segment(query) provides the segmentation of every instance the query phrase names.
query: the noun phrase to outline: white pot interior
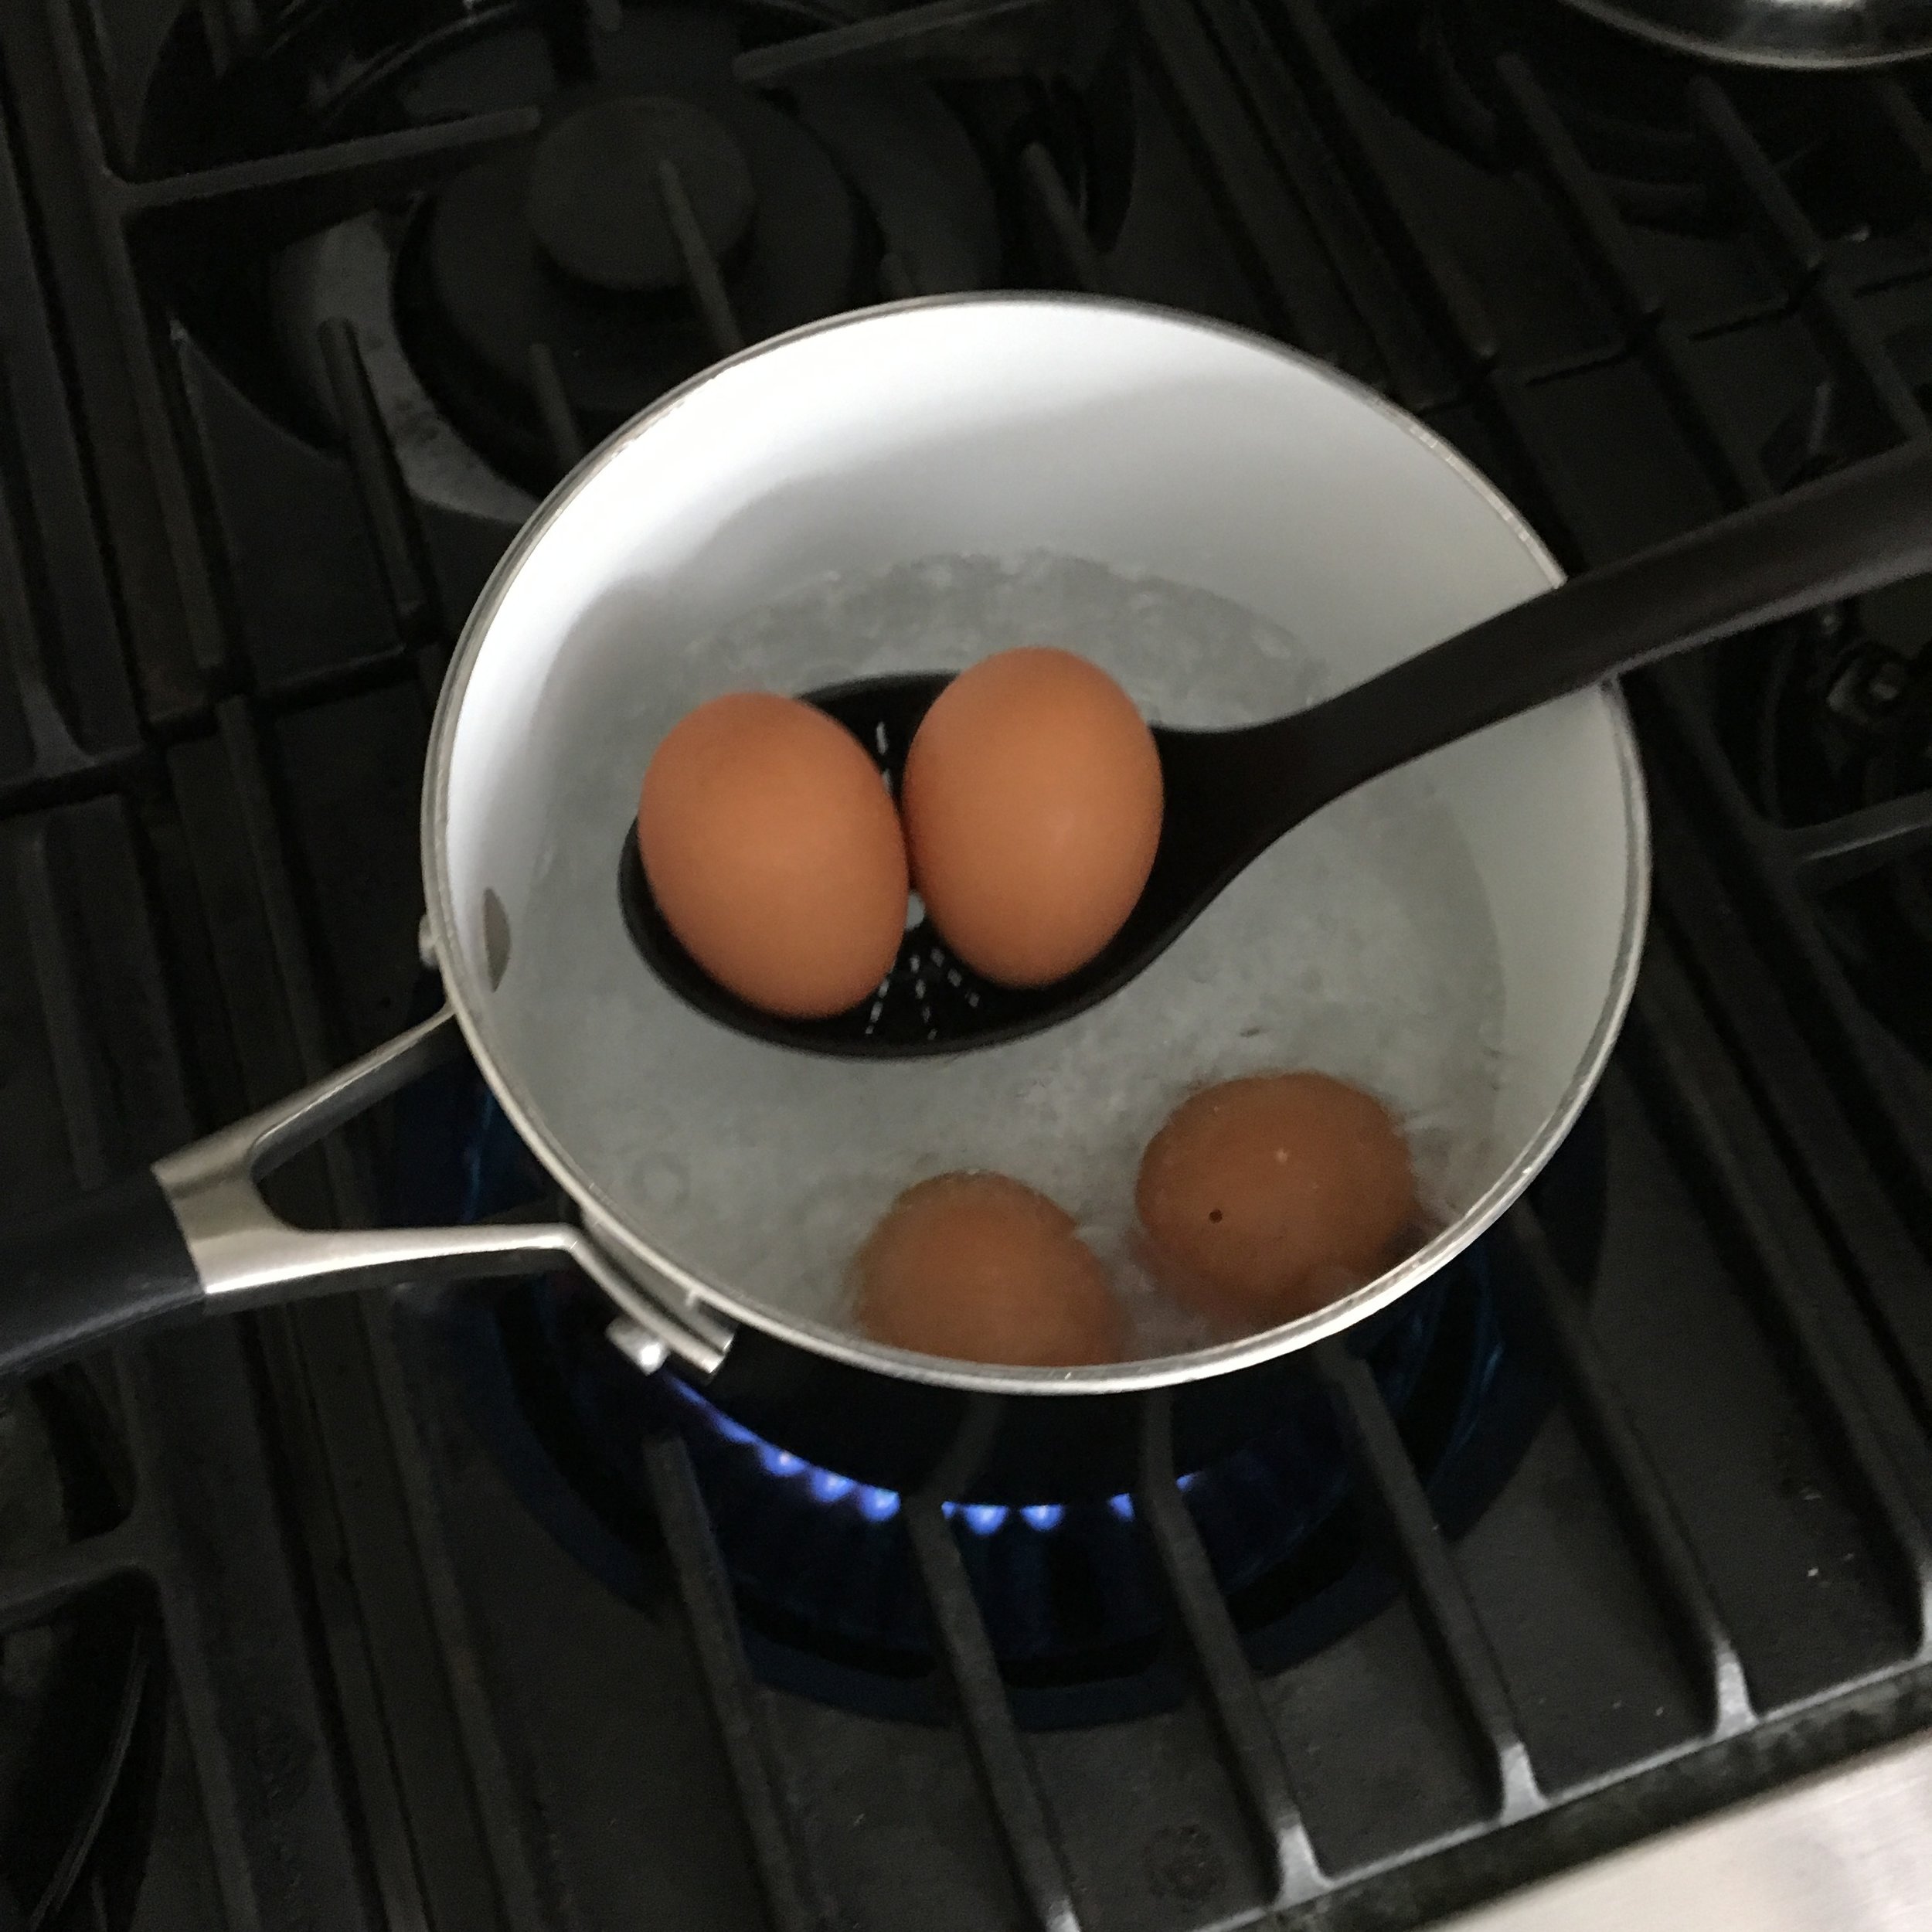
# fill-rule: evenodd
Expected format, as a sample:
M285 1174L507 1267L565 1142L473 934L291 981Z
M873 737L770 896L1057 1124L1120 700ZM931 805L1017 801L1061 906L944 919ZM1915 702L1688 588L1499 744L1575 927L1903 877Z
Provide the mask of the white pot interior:
M963 1060L883 1066L802 1056L729 1035L665 994L628 949L615 900L616 855L640 774L662 730L740 669L730 650L702 647L833 571L849 577L928 560L1054 554L1211 592L1291 634L1328 689L1340 689L1549 584L1554 566L1501 499L1426 431L1327 370L1240 334L1151 311L1063 299L981 298L879 310L803 334L722 367L614 439L544 508L473 616L438 723L424 835L433 926L453 995L514 1114L582 1198L613 1219L639 1264L667 1271L740 1315L842 1348L833 1257L847 1216L914 1176L919 1122L945 1117L964 1094L1019 1119L1038 1091L1023 1043ZM1443 1236L1357 1304L1383 1301L1493 1219L1556 1143L1594 1080L1623 1009L1643 921L1646 855L1641 789L1620 706L1595 692L1557 702L1437 755L1389 786L1392 811L1423 788L1453 825L1494 930L1493 1094L1454 1169ZM1235 722L1306 702L1307 673L1258 654L1242 675L1204 672L1187 721ZM815 1204L775 1197L762 1233L750 1197L784 1186L811 1145L852 1136L822 1220L832 1246L815 1252ZM1159 985L1129 990L1088 1049L1128 1053L1162 1031ZM822 637L759 681L801 691L852 670ZM1166 1064L1149 1118L1179 1097ZM1213 911L1187 945L1212 957Z

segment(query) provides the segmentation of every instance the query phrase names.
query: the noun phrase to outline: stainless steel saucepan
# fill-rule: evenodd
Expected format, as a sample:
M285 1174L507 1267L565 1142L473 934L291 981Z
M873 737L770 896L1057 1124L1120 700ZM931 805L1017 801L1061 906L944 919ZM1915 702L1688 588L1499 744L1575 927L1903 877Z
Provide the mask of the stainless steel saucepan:
M1125 635L1162 597L1207 599L1199 665L1175 659L1166 686L1205 723L1270 715L1360 679L1558 580L1553 561L1506 502L1422 426L1325 367L1233 329L1149 309L1085 299L988 296L913 303L846 317L760 346L715 368L645 413L580 465L513 543L468 621L434 720L421 822L427 935L449 1003L438 1015L325 1080L0 1243L0 1370L28 1371L161 1319L407 1281L580 1269L611 1302L614 1338L645 1370L676 1372L760 1433L862 1479L904 1488L943 1471L951 1495L1017 1499L1114 1492L1132 1478L1141 1407L1169 1404L1184 1468L1249 1428L1297 1351L1375 1314L1441 1268L1514 1202L1566 1134L1600 1074L1629 998L1644 933L1649 865L1643 784L1621 702L1608 690L1564 699L1437 753L1359 810L1420 896L1452 886L1480 918L1467 970L1483 977L1481 1105L1442 1169L1439 1230L1402 1264L1334 1304L1266 1334L1068 1371L1001 1368L906 1354L867 1341L842 1319L836 1260L854 1226L935 1163L1002 1165L1002 1134L1057 1155L1086 1145L1119 1192L1131 1186L1120 1161L1188 1079L1370 1035L1342 1006L1291 1042L1250 1012L1259 962L1289 1008L1309 936L1270 953L1281 900L1328 888L1268 865L1117 998L1045 1036L960 1056L881 1063L797 1053L735 1035L682 1005L630 952L612 862L655 738L691 702L750 675L797 691L899 661L944 669L1000 641L945 630L947 597L1063 597L1076 631L1080 571L1124 596L1118 647L1130 688L1149 647ZM265 1206L260 1175L444 1057L465 1050L581 1216L573 1224L335 1232L292 1230ZM1212 1028L1225 1002L1228 1053L1184 1066L1172 1043ZM1475 1034L1474 1007L1447 974L1441 1026ZM1076 641L1106 662L1111 634Z

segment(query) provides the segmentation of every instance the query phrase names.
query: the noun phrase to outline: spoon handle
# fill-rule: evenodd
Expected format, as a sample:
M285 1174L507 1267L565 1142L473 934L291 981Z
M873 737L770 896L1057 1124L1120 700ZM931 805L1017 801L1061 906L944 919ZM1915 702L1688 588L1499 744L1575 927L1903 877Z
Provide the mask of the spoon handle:
M1491 724L1673 653L1932 570L1932 440L1918 440L1604 567L1504 611L1298 716L1239 735L1258 739L1282 730L1280 743L1241 747L1317 766L1295 777L1279 765L1277 782L1301 794L1291 808L1297 818L1307 811L1308 787L1318 786L1322 801Z

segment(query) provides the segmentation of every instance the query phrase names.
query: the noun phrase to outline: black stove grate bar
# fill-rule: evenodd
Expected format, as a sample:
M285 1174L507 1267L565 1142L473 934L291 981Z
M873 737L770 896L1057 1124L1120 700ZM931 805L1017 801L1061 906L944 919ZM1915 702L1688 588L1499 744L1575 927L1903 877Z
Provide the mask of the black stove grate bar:
M910 299L923 293L903 257L895 250L887 249L881 257L877 270L881 291L887 299L896 301Z
M1505 430L1511 445L1527 457L1519 498L1531 515L1566 529L1587 527L1594 519L1590 493L1570 450L1554 441L1531 404L1522 374L1502 364L1502 343L1492 320L1457 258L1444 244L1399 168L1392 164L1366 118L1359 82L1320 14L1304 0L1283 0L1270 12L1290 60L1309 77L1311 110L1331 142L1338 163L1354 179L1372 231L1404 271L1418 303L1458 346L1456 378ZM1200 0L1226 20L1239 18L1248 0Z
M143 1628L128 1648L121 1674L114 1732L98 1766L77 1828L29 1925L33 1932L49 1923L73 1901L73 1889L89 1864L121 1788L146 1701L150 1676L155 1666L158 1647L151 1631Z
M1308 229L1300 198L1282 176L1200 23L1173 0L1137 0L1136 14L1141 38L1179 108L1178 120L1196 145L1199 162L1230 217L1231 230L1270 327L1313 354L1360 369L1362 353L1347 354L1350 336L1343 303L1333 294L1315 308L1318 282L1309 274L1310 260L1322 252Z
M1368 380L1376 379L1372 359L1378 356L1393 394L1417 413L1449 400L1454 388L1437 345L1417 325L1410 305L1400 294L1394 270L1318 131L1309 97L1245 0L1202 0L1202 17L1218 44L1219 54L1202 39L1196 58L1206 60L1212 73L1230 71L1245 90L1263 140L1307 216L1318 244L1366 335L1372 356L1344 364ZM1189 16L1172 9L1168 31L1191 47L1199 29L1177 31Z
M410 1532L396 1475L368 1411L373 1401L355 1305L325 1300L307 1308L270 1311L259 1319L264 1359L290 1454L320 1496L332 1477L358 1492L360 1507L345 1515L326 1509L310 1519L311 1578L329 1641L329 1661L345 1724L359 1739L389 1738L372 1760L365 1743L358 1760L382 1883L420 1913L420 1889L445 1886L479 1930L494 1923L481 1904L481 1876L492 1868L471 1824L476 1784L464 1792L437 1721L437 1693L444 1687L441 1653L423 1638L423 1607L393 1540ZM288 1030L276 1051L277 1070L250 1067L248 1101L258 1104L336 1063L323 1021L317 975L305 943L297 892L283 855L289 850L253 702L236 697L216 708L218 736L234 815L222 832L241 852L224 855L259 905L266 947L230 995L239 1010L277 1013ZM287 1171L304 1193L303 1212L325 1221L362 1215L372 1194L349 1134L335 1133ZM420 1813L433 1827L412 1845L405 1820ZM318 1400L317 1382L336 1383L335 1400Z
M80 1597L105 1584L144 1571L152 1560L153 1538L145 1512L138 1504L136 1511L106 1531L32 1558L0 1567L0 1631L10 1631L49 1619Z
M121 229L115 176L77 24L63 7L0 6L0 53L15 113L37 162L34 182L53 281L66 318L80 401L107 522L117 537L113 556L125 606L141 612L136 663L144 707L155 723L171 726L203 709L209 683L226 669L228 635L196 517L196 496L174 438L168 403L151 348L148 318Z
M1799 403L1786 415L1761 447L1768 474L1790 480L1814 475L1830 464L1833 444L1838 431L1838 392L1836 380L1828 376L1814 382ZM1765 494L1772 488L1767 482Z
M907 1497L903 1516L934 1633L975 1768L1030 1922L1040 1932L1080 1932L1081 1918L1075 1906L1066 1863L1009 1702L990 1641L951 1529L936 1497Z
M1855 372L1859 386L1878 413L1888 442L1925 435L1932 427L1912 389L1904 383L1852 294L1837 274L1828 270L1815 281L1804 305L1808 320L1834 355L1839 369Z
M427 712L434 713L451 661L451 646L438 638L427 644L415 655L414 666L417 683Z
M1528 383L1519 372L1502 366L1485 371L1476 400L1491 421L1505 430L1509 447L1522 454L1527 489L1518 502L1547 541L1551 532L1591 529L1597 519L1590 470L1594 466L1591 457L1577 452L1546 428L1532 402Z
M87 1022L90 987L55 876L57 862L49 842L61 835L53 824L32 825L15 849L15 886L26 918L28 944L53 1075L67 1131L68 1151L74 1173L83 1188L101 1187L124 1165L111 1138L110 1115L101 1104L99 1066Z
M777 87L803 76L829 73L845 66L914 62L943 52L948 42L967 38L981 29L1000 29L1029 16L1066 9L1069 0L926 0L880 15L796 36L740 54L733 63L733 79L750 89Z
M1513 114L1519 144L1533 148L1556 192L1556 202L1581 244L1583 255L1599 267L1599 281L1627 330L1637 335L1648 333L1665 318L1665 304L1661 286L1645 267L1607 191L1583 158L1566 128L1521 55L1504 54L1495 64L1502 99Z
M150 243L199 245L218 228L227 247L267 248L342 221L373 206L431 187L485 155L534 134L542 118L534 107L514 107L145 181L107 175L107 197L116 213Z
M29 927L32 973L74 1177L83 1188L96 1187L178 1144L192 1131L151 937L141 917L144 893L131 842L128 810L117 798L90 800L28 823L14 843L14 879ZM132 915L111 929L92 911L81 880ZM148 1077L136 1080L111 1073L133 1061Z
M1631 1011L1632 1043L1639 1055L1665 1072L1664 1101L1713 1187L1709 1197L1749 1257L1766 1313L1785 1339L1786 1370L1810 1404L1870 1527L1879 1534L1917 1658L1932 1655L1932 1539L1889 1450L1792 1253L1784 1225L1792 1209L1791 1198L1760 1187L1730 1141L1719 1097L1732 1097L1736 1079L1700 1028L1688 1022L1696 997L1679 969L1659 958L1641 981Z
M1021 175L1033 205L1048 229L1063 279L1083 291L1094 294L1105 291L1107 277L1097 252L1052 157L1043 143L1033 142L1024 148L1020 157Z
M306 945L297 893L282 857L287 847L273 793L267 760L253 700L238 696L224 700L216 709L218 735L239 806L247 874L262 907L274 969L286 992L287 1015L302 1081L319 1079L337 1063L325 1028L316 971ZM352 1156L349 1137L338 1132L325 1137L319 1148L320 1163L328 1178L328 1208L338 1215L353 1213L372 1192Z
M89 1792L64 1842L59 1864L37 1900L26 1900L33 1927L56 1922L47 1916L71 1900L94 1858L109 1807L119 1794L135 1729L149 1700L151 1679L166 1651L160 1631L182 1613L180 1600L167 1588L166 1533L141 1498L129 1513L111 1529L73 1544L0 1567L0 1636L51 1622L96 1594L124 1585L138 1586L140 1601L131 1597L117 1614L126 1621L128 1643L117 1668L124 1672L113 1737L107 1740Z
M279 1921L298 1903L344 1930L365 1923L350 1830L331 1777L287 1776L324 1733L294 1597L276 1560L274 1508L247 1383L231 1329L225 1325L154 1345L190 1352L160 1374L140 1347L70 1374L97 1378L98 1403L87 1403L92 1452L127 1506L111 1527L0 1572L0 1628L40 1624L70 1607L111 1617L128 1632L128 1675L117 1698L120 1729L100 1763L100 1780L70 1839L63 1869L83 1883L111 1791L117 1790L136 1713L153 1701L162 1670L172 1680L191 1769L179 1773L199 1795L226 1922ZM136 859L141 827L117 797L65 807L13 831L19 884L40 893L34 978L49 1053L58 1065L57 1114L73 1179L93 1186L185 1139L194 1128L172 1029L161 952ZM219 1677L207 1665L211 1632L224 1628L223 1594L247 1578L245 1634ZM266 1818L279 1849L301 1846L300 1876L264 1859ZM185 1411L195 1417L195 1455L181 1456L172 1426ZM196 1507L200 1486L219 1493L218 1508ZM199 1562L187 1560L182 1531L189 1523Z
M1862 124L1868 134L1876 133L1881 142L1890 145L1894 167L1910 180L1920 207L1932 201L1932 129L1902 86L1893 79L1867 78L1862 82L1853 112L1862 108Z
M1651 780L1653 834L1661 862L1656 873L1659 910L1669 921L1684 957L1705 990L1707 1005L1736 1043L1749 1043L1756 1100L1779 1138L1781 1153L1813 1196L1828 1203L1846 1262L1876 1335L1889 1353L1894 1374L1924 1426L1932 1427L1932 1306L1923 1291L1924 1262L1879 1179L1856 1153L1857 1140L1827 1077L1806 1051L1784 995L1735 929L1735 916L1713 917L1727 901L1717 871L1689 832L1672 787L1657 773Z
M0 767L0 800L45 796L52 785L137 756L141 741L121 651L120 625L106 590L100 539L89 502L73 416L51 331L22 189L9 141L0 137L0 289L5 289L8 328L0 349L0 664L10 679L28 753L25 763ZM45 560L39 600L29 593L29 556ZM61 685L51 679L46 644L67 672Z
M1661 287L1641 261L1627 227L1525 60L1509 53L1496 63L1501 94L1512 111L1519 143L1534 159L1598 285L1662 393L1680 429L1689 437L1706 468L1724 481L1726 500L1736 504L1770 495L1772 488L1760 457L1728 419L1705 406L1686 333L1667 311Z
M262 40L262 22L256 0L198 0L211 63L216 74L223 73L238 60L252 53Z
M1381 239L1410 269L1427 305L1447 328L1465 359L1468 373L1479 374L1492 368L1502 357L1502 344L1492 320L1461 265L1440 242L1398 167L1392 165L1366 119L1359 80L1311 0L1282 0L1274 11L1288 39L1292 58L1314 81L1308 97L1335 146L1369 202L1372 214L1381 225Z
M1467 1721L1498 1822L1509 1823L1543 1809L1546 1804L1495 1655L1454 1564L1410 1459L1371 1372L1345 1345L1333 1341L1318 1344L1312 1352L1317 1371L1327 1387L1342 1435L1358 1502L1381 1531L1387 1560L1402 1581L1451 1696Z
M413 665L418 671L423 659L436 660L438 651L447 662L447 645L433 633L418 644L413 657L400 639L345 662L320 664L281 677L270 689L254 691L252 699L270 717L299 713L318 706L391 691ZM359 505L343 513L361 522ZM433 686L429 693L432 706L437 692Z
M1824 243L1722 88L1707 77L1699 76L1690 82L1685 95L1709 157L1729 190L1726 199L1798 294L1825 271L1829 257Z
M799 1813L744 1648L734 1598L684 1441L674 1435L648 1440L643 1455L648 1481L677 1580L685 1624L731 1770L775 1932L826 1932L834 1919L806 1853Z
M1498 1270L1498 1277L1536 1325L1562 1383L1562 1400L1631 1543L1689 1680L1701 1691L1710 1735L1724 1738L1750 1728L1757 1715L1736 1644L1663 1480L1637 1432L1584 1315L1533 1210L1524 1205L1512 1211L1504 1230L1522 1266Z
M586 440L575 410L563 386L551 346L539 340L529 345L528 359L531 383L555 471L559 479L570 472L586 453Z
M1720 839L1727 859L1726 879L1780 963L1795 977L1784 996L1815 1043L1864 1140L1891 1182L1911 1202L1907 1224L1932 1232L1932 1148L1926 1147L1878 1062L1859 1002L1817 928L1811 906L1797 879L1781 830L1767 825L1738 789L1722 747L1700 711L1700 694L1688 672L1664 668L1645 674L1641 689L1651 697L1645 714L1665 729L1694 777L1701 823ZM1932 1239L1923 1231L1918 1245L1932 1254ZM1766 1071L1782 1076L1786 1068L1775 1061Z
M49 782L93 770L97 760L82 750L61 706L54 698L38 624L29 600L23 552L3 495L0 497L0 664L12 682L15 721L26 740L26 760L0 776L0 795L46 794ZM0 423L15 416L12 372L0 349ZM9 438L15 445L5 455L16 463L26 439Z
M385 1322L380 1311L355 1298L327 1298L253 1318L280 1434L306 1506L304 1548L335 1696L351 1745L379 1883L405 1916L483 1929L530 1916L534 1888L508 1773L498 1761L463 1747L492 1729L470 1639L447 1588L423 1589L424 1568L449 1576L433 1506L403 1471L401 1459L423 1455L401 1376L382 1374L371 1335ZM201 748L182 803L192 858L205 900L224 908L223 995L238 1024L244 1106L265 1103L338 1063L342 1054L330 1039L288 853L298 849L277 808L254 702L233 699L217 707L216 743ZM374 1194L352 1132L333 1135L284 1172L302 1195L298 1219L362 1217ZM179 1668L207 1675L197 1647L186 1645ZM248 929L237 938L234 921L245 905Z
M1185 1646L1198 1692L1206 1702L1245 1815L1260 1848L1274 1886L1273 1905L1283 1908L1319 1896L1329 1888L1296 1799L1281 1746L1259 1696L1255 1679L1192 1515L1175 1485L1168 1404L1156 1400L1147 1408L1142 1479L1134 1498L1135 1511L1166 1593L1170 1616Z
M1820 892L1845 884L1932 847L1932 791L1889 801L1787 833L1788 855L1800 884L1809 892Z
M717 262L706 241L682 174L675 162L667 158L658 162L658 189L660 202L679 257L684 283L716 356L730 357L744 346L744 333L734 311Z
M621 0L530 0L522 10L543 36L556 79L564 87L573 87L594 80L599 68L595 40L621 25ZM465 31L467 20L450 17L447 9L442 19L425 35L407 36L388 58L393 73L400 73L411 57L431 39L445 36L452 43Z
M364 355L352 324L341 318L330 318L316 331L323 364L341 428L344 447L397 633L406 647L445 635L432 564L414 502L406 485L393 444L385 432Z
M1703 407L1701 376L1696 369L1690 338L1675 319L1665 316L1657 320L1638 338L1637 350L1665 399L1673 419L1717 485L1723 500L1732 508L1770 495L1772 489L1764 456L1730 418Z
M1928 427L1923 411L1881 348L1869 323L1833 266L1825 244L1721 87L1706 77L1692 82L1688 98L1712 159L1730 188L1732 197L1842 374L1850 377L1893 439L1925 434Z

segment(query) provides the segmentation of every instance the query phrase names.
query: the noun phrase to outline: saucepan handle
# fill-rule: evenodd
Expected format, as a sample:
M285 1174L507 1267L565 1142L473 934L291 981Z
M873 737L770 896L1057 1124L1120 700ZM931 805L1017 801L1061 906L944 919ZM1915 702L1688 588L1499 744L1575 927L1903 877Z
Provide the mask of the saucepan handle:
M277 1216L260 1193L259 1180L294 1154L461 1049L461 1032L448 1009L335 1073L120 1182L18 1229L0 1230L0 1379L38 1372L114 1337L196 1314L247 1308L331 1291L440 1279L510 1276L573 1265L603 1290L642 1341L630 1352L644 1367L673 1357L702 1376L716 1372L731 1343L730 1326L666 1283L661 1294L645 1290L580 1227L563 1223L338 1230L298 1230Z
M0 1235L0 1374L52 1365L131 1330L192 1313L204 1299L202 1287L177 1219L152 1169L145 1168L80 1199L45 1212Z

